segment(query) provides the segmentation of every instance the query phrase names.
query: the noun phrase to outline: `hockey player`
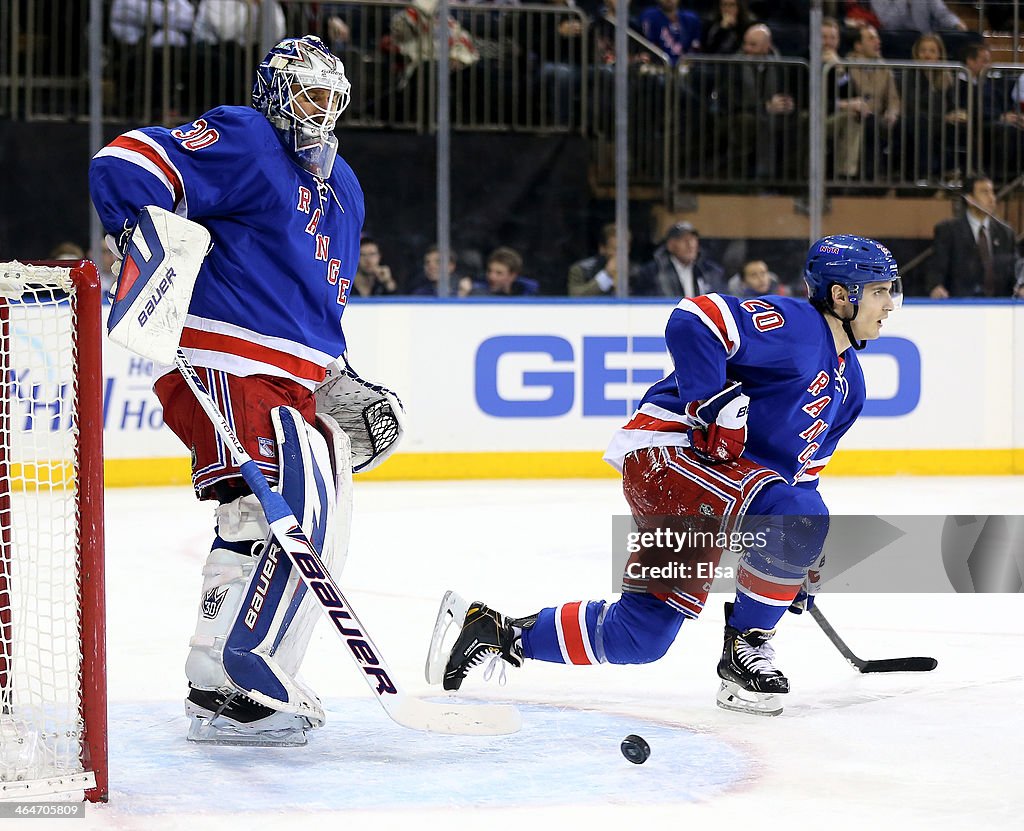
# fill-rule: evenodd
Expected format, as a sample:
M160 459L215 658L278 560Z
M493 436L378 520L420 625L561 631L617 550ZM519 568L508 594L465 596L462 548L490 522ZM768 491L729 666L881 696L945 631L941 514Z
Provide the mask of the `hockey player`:
M789 681L775 665L770 640L785 610L810 604L804 582L821 555L828 527L828 512L817 490L818 476L862 409L866 393L857 351L879 336L884 320L903 300L897 265L889 250L873 240L847 235L824 237L809 249L804 274L810 300L773 296L745 300L714 294L682 300L670 315L665 336L674 371L649 389L629 422L614 435L605 458L622 472L624 493L639 530L655 528L665 518L751 518L767 531L761 545L749 545L740 561L735 602L726 604L725 644L717 672L722 680L717 702L723 707L771 716L782 712L777 695L789 692ZM663 591L624 580L620 600L565 603L526 618L510 619L480 603L467 604L452 591L442 600L427 662L427 680L458 690L471 667L486 662L521 666L525 659L574 664L654 662L665 654L685 619L699 616L712 584L706 573L693 570ZM723 551L705 553L712 568ZM449 629L458 633L450 649Z
M336 122L349 102L350 86L342 64L315 36L280 41L258 65L250 107L222 106L177 129L150 127L122 134L98 153L90 166L91 195L113 249L123 258L136 218L146 206L157 206L205 226L213 240L195 286L180 344L251 457L278 488L335 575L344 563L350 519L351 473L378 466L393 450L402 433L402 407L392 392L358 378L348 363L341 321L357 264L364 213L363 193L352 169L337 155ZM216 535L206 565L197 625L186 664L189 740L246 745L304 745L306 729L323 725L324 713L317 696L296 677L318 612L289 561L271 539L263 511L183 379L173 368L163 367L155 384L167 424L191 452L193 486L199 499L216 501Z

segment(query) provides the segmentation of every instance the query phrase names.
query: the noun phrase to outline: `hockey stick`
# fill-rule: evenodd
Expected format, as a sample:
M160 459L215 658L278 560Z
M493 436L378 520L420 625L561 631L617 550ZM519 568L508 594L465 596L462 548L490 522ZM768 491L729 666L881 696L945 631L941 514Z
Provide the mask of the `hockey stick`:
M848 662L861 673L906 672L924 672L934 670L937 666L937 660L930 657L913 657L886 659L872 659L866 660L858 657L841 638L825 617L816 603L810 608L810 613L815 621L832 643Z
M271 489L265 477L248 454L182 351L178 348L174 363L218 433L229 447L242 476L260 502L274 537L288 556L335 631L345 644L367 683L390 718L401 725L414 730L457 735L502 735L516 732L521 726L521 715L516 707L509 705L479 705L429 702L409 696L398 687L379 650L302 530L283 497Z

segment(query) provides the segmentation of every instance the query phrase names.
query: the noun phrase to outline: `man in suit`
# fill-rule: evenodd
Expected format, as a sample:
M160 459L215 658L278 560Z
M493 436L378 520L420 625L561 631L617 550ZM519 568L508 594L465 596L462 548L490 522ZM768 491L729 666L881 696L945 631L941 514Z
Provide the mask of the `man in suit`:
M725 290L723 270L721 266L701 255L698 230L690 222L682 221L669 228L664 244L654 252L653 260L644 267L638 277L636 295L675 297L692 297Z
M1017 254L1014 231L994 216L997 204L992 181L983 175L966 179L963 192L967 208L962 216L941 222L935 227L934 246L929 279L930 297L937 299L956 297L1011 297L1014 289Z

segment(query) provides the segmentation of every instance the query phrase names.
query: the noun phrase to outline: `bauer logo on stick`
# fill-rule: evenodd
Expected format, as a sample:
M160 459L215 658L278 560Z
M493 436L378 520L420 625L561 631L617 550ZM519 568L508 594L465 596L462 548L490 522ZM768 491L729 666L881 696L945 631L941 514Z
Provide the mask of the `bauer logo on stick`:
M158 363L173 364L197 276L210 244L210 233L202 226L155 206L147 206L140 213L129 240L107 326L110 340Z

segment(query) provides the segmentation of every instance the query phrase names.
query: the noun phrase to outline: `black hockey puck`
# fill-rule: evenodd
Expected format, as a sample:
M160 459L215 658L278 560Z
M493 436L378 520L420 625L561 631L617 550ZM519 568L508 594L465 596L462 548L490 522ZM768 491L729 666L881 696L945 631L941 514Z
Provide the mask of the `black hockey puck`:
M630 762L634 764L643 764L650 756L651 752L649 744L641 737L634 734L630 734L623 739L620 746L621 751L624 757Z

